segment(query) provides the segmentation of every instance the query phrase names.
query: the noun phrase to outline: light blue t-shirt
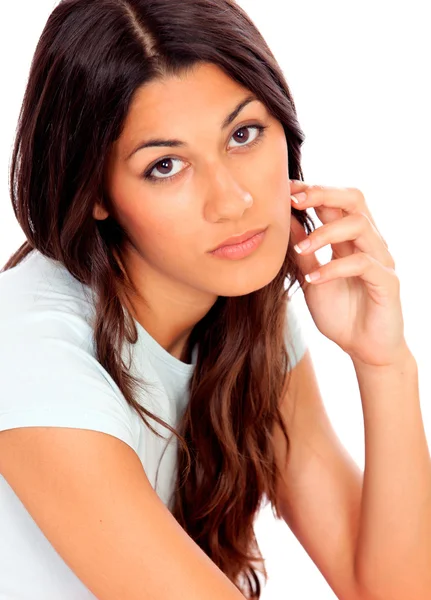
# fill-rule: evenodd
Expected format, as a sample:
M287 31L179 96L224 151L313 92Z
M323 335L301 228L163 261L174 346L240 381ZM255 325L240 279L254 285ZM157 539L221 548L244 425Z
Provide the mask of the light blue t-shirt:
M163 502L169 507L175 479L177 441L167 429L152 419L149 423L166 439L160 439L145 425L135 409L129 406L113 379L95 358L93 333L94 305L90 288L83 285L70 274L62 264L34 251L16 267L0 274L0 431L19 427L46 426L88 429L106 433L123 440L137 453L149 480ZM46 538L5 479L0 474L0 599L41 600L95 600L94 596L63 560ZM132 374L141 377L152 386L139 392L138 402L175 428L187 403L188 384L196 363L196 347L189 365L170 355L137 321L138 342L124 351L124 358ZM286 340L292 368L306 352L305 338L289 301L287 312L288 333L292 342ZM159 466L159 472L156 486L156 473Z

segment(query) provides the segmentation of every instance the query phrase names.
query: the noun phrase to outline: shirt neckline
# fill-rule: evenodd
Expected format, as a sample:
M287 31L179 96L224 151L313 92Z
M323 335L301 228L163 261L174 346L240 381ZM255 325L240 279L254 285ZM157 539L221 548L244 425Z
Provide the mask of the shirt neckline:
M192 363L188 364L181 361L172 355L159 344L136 319L133 319L137 328L139 337L150 352L157 358L166 364L171 368L185 375L190 375L194 370L196 363L197 346L194 347L192 354Z

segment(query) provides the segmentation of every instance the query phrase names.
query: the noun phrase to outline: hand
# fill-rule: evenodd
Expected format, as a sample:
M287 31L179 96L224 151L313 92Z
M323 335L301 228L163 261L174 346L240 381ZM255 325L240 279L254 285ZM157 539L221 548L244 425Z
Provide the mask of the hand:
M291 180L291 194L307 193L306 199L299 204L292 203L293 207L300 210L312 207L323 225L307 236L301 225L292 212L291 230L293 244L308 239L312 245L297 256L297 262L304 276L316 271L320 274L320 279L303 284L304 297L315 324L321 333L341 347L355 362L378 366L394 364L405 352L409 352L404 336L404 325L400 297L400 283L395 271L395 264L387 245L378 230L361 191L355 188L340 188L308 185L301 181ZM332 253L331 260L322 266L313 252L331 243Z

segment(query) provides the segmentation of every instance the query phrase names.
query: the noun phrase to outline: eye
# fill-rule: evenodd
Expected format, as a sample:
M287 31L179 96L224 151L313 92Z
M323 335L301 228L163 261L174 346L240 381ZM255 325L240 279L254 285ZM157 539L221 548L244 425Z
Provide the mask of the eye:
M239 145L244 145L251 146L260 139L263 134L263 132L266 128L266 127L258 125L250 125L246 126L243 126L235 131L233 135L232 134L232 138L239 133L241 133L244 138L243 130L252 129L256 130L257 134L255 138L250 143L246 144L241 144ZM245 137L247 142L248 137L247 134Z
M172 157L167 157L160 160L149 168L143 175L143 178L152 182L153 183L161 183L173 180L182 170L178 170L172 174L172 164L176 162L181 163L180 159ZM267 126L264 126L257 124L242 126L233 133L232 138L244 130L251 129L256 130L257 134L251 142L239 144L236 148L243 146L248 148L253 146L259 142L263 137ZM160 175L168 175L167 177L151 175L154 171ZM241 133L242 137L248 141L249 136L245 135ZM162 173L158 170L159 168L163 169ZM166 173L167 170L170 173Z

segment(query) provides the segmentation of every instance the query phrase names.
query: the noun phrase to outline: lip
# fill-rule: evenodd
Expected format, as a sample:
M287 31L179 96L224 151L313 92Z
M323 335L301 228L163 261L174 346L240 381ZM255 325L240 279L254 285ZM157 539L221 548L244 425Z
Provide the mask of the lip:
M229 238L224 241L218 246L208 252L213 252L218 249L226 246L235 245L239 244L246 241L250 239L257 234L266 231L267 227L263 228L260 228L248 231L243 234L235 236Z

